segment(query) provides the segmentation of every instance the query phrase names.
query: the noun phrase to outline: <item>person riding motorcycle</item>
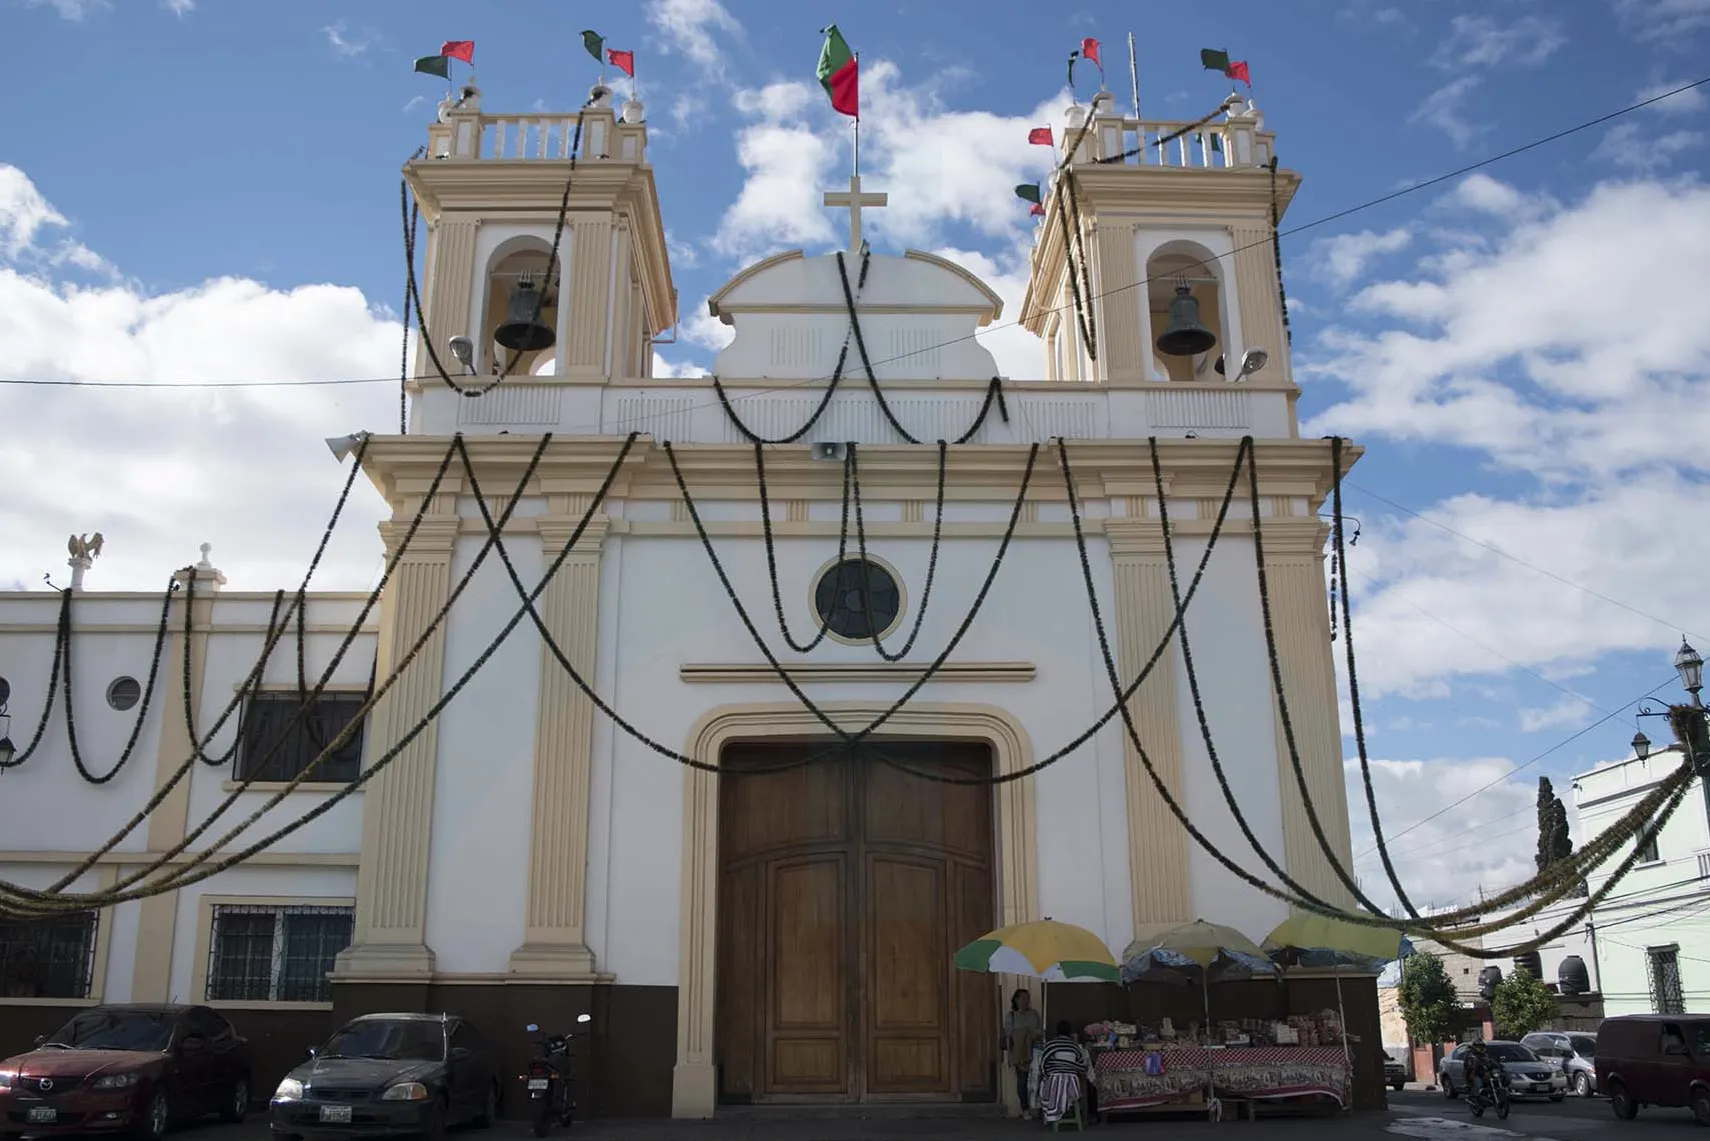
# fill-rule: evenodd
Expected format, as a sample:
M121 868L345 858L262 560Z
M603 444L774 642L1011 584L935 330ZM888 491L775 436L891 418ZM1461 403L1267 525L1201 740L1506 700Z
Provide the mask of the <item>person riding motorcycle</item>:
M1476 1095L1484 1091L1484 1082L1490 1082L1493 1086L1499 1080L1495 1064L1490 1057L1485 1042L1476 1040L1469 1047L1465 1063L1466 1078L1469 1091Z

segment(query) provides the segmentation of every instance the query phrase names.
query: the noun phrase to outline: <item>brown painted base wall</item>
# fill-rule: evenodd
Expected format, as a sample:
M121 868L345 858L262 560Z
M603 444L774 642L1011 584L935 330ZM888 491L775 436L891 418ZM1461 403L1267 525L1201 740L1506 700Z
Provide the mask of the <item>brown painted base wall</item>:
M228 1010L224 1012L248 1044L255 1098L264 1102L282 1077L305 1059L308 1049L323 1042L342 1022L361 1014L383 1012L445 1012L468 1019L498 1047L503 1116L524 1117L525 1102L519 1077L534 1051L534 1038L523 1029L532 1021L551 1033L574 1030L579 1013L592 1014L587 1037L575 1040L571 1059L576 1076L575 1097L581 1116L669 1117L671 1110L672 1072L675 1064L677 995L675 987L433 984L334 986L334 1010ZM37 1036L50 1033L86 1007L0 1006L0 1058L30 1050Z

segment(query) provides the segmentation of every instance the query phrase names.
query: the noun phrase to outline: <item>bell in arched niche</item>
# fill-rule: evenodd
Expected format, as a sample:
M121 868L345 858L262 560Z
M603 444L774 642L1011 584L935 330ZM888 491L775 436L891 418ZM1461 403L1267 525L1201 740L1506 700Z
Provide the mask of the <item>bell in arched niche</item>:
M506 320L497 327L493 339L503 347L517 353L535 352L549 348L555 343L555 333L541 318L546 299L535 285L532 276L525 274L519 278L509 297Z
M1187 284L1177 284L1176 294L1170 305L1168 326L1156 341L1156 346L1161 353L1171 356L1188 357L1209 351L1216 343L1216 336L1201 323L1198 303Z

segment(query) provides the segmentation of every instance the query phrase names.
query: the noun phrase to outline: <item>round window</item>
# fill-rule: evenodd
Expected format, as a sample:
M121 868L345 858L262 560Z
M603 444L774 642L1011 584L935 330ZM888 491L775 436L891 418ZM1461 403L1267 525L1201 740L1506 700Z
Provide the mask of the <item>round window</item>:
M106 698L110 707L119 711L129 710L137 704L141 696L141 686L135 678L128 676L121 676L113 681L108 688Z
M858 558L848 558L832 566L821 577L814 591L815 610L833 635L852 640L863 640L889 632L899 619L902 603L900 587L890 571L875 561Z

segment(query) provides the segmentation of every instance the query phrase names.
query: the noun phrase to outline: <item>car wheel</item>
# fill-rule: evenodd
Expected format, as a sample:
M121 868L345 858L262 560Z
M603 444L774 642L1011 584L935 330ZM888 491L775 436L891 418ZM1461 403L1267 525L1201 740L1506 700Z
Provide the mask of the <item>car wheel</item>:
M1391 1089L1396 1092L1404 1091L1406 1083L1401 1081L1391 1083Z
M247 1077L242 1077L235 1082L220 1113L221 1120L228 1123L241 1123L248 1115L250 1104L250 1087Z
M1446 1099L1451 1100L1455 1100L1456 1096L1452 1080L1446 1071L1439 1075L1439 1079L1440 1085Z
M166 1090L156 1087L149 1099L136 1135L143 1141L160 1141L168 1131L171 1123L171 1105Z
M1635 1118L1639 1107L1621 1082L1617 1081L1611 1083L1608 1092L1612 1111L1618 1119L1631 1120Z
M1591 1083L1589 1075L1586 1071L1579 1071L1574 1078L1574 1093L1581 1098L1588 1098L1592 1096Z
M497 1121L500 1092L496 1082L489 1087L481 1110L475 1118L473 1124L479 1128L489 1128Z
M1696 1122L1700 1125L1710 1125L1710 1090L1699 1086L1692 1091L1690 1105Z

